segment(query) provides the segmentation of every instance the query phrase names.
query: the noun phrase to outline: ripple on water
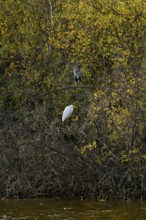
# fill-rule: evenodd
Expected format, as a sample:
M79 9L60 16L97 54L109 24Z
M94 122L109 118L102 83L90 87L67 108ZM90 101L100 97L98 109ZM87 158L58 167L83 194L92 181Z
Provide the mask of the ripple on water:
M19 219L30 220L44 220L48 219L55 220L80 220L78 219L87 220L94 220L98 219L103 220L109 219L108 220L146 220L146 203L140 203L132 202L134 203L110 202L106 202L88 201L57 199L29 199L27 200L22 200L16 201L14 200L0 201L0 220L15 220Z

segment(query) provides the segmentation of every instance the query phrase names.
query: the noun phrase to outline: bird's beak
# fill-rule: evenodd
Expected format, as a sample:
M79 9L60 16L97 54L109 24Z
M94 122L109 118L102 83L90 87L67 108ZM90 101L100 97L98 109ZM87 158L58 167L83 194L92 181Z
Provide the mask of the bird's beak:
M73 107L77 109L77 107L73 105Z

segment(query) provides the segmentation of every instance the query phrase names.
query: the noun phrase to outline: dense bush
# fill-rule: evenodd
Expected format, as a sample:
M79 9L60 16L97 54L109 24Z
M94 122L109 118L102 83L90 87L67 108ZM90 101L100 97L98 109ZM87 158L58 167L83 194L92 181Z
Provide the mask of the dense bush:
M145 75L146 67L146 46L145 42L146 18L146 2L141 0L133 1L114 0L110 1L103 0L65 1L28 0L23 1L15 0L6 0L0 2L0 93L0 197L9 197L72 196L111 199L144 199L146 195L145 191L146 185L146 119L146 79ZM73 104L77 106L70 119L62 123L61 116L64 108L69 104ZM77 85L73 77L73 69L76 65L82 71L82 82Z

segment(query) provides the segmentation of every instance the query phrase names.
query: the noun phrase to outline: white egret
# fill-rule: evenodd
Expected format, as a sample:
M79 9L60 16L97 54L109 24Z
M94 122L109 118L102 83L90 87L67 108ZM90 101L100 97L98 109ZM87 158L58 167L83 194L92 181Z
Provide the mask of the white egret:
M80 71L76 66L73 71L75 79L77 83L81 82L81 72Z
M75 106L74 105L70 105L66 107L63 112L62 119L63 123L67 118L69 118L72 113Z

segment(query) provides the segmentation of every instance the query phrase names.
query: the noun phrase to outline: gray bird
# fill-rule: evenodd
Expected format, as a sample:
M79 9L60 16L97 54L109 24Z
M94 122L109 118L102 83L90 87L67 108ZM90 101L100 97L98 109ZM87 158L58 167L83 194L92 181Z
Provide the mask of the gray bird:
M73 71L75 79L77 83L81 82L81 78L82 76L80 71L76 66Z

